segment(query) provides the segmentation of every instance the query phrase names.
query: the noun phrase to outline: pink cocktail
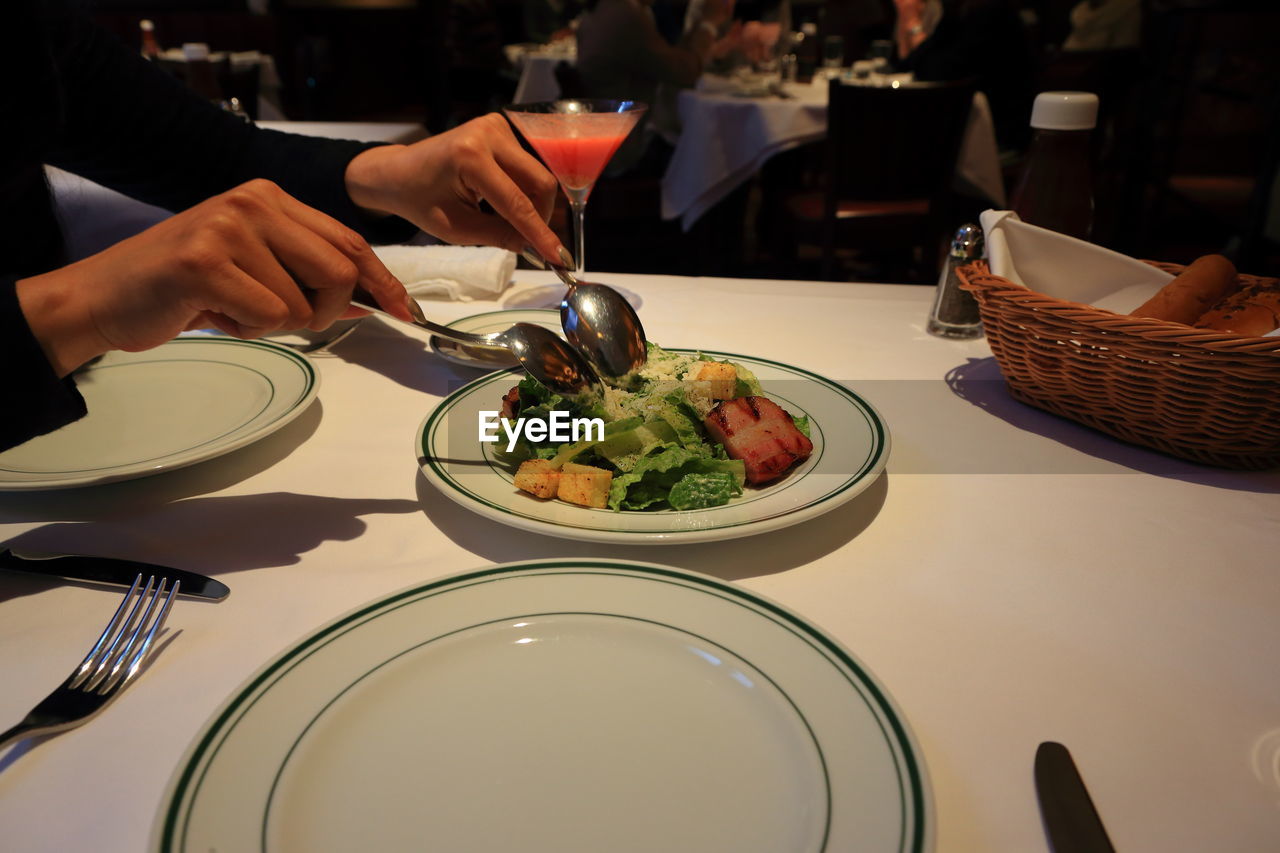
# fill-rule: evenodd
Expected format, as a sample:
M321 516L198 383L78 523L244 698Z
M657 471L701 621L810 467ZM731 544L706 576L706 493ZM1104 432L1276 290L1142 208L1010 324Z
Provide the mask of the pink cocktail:
M570 137L542 137L526 135L530 142L567 191L590 190L608 162L625 139L626 135L613 135Z
M540 156L547 167L557 178L574 212L577 273L581 274L584 268L583 215L587 199L604 168L647 109L646 104L622 100L573 99L511 106L505 109L506 115Z

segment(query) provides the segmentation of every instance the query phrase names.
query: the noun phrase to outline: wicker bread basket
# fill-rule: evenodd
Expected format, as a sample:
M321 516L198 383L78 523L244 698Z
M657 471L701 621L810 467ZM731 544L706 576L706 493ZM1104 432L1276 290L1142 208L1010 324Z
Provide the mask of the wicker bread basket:
M1251 337L1201 330L1166 321L1136 318L1046 296L991 274L985 261L975 261L957 270L963 288L975 294L988 341L1014 398L1132 443L1196 462L1234 469L1262 469L1280 465L1280 337ZM1183 266L1155 263L1157 267L1176 275ZM1246 283L1255 277L1240 276Z

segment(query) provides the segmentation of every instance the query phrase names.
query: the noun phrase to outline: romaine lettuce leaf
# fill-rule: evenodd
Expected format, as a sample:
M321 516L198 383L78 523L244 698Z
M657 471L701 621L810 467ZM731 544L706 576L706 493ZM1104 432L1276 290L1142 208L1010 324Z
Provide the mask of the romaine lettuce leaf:
M563 445L550 457L553 467L558 468L562 467L565 463L573 461L589 451L593 451L600 445L610 440L610 438L633 430L642 425L642 419L638 417L633 417L605 424L602 439L589 439L570 444Z
M673 485L667 497L667 501L672 508L678 510L697 509L724 505L735 495L741 493L741 489L736 487L733 476L726 472L687 474Z
M734 495L740 494L745 480L745 465L739 460L722 460L699 455L675 443L659 447L642 457L631 471L615 475L612 481L608 504L611 509L641 509L666 500L671 489L688 474L727 474L730 478Z

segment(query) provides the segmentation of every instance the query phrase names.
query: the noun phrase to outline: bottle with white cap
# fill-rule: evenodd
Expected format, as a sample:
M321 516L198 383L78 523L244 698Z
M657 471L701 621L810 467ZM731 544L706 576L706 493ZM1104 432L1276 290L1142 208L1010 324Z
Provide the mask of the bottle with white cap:
M141 19L139 24L141 43L141 55L148 60L154 60L158 58L161 52L155 32L155 26L153 21L149 19Z
M223 95L216 71L211 61L210 49L207 43L188 42L183 44L182 49L185 61L185 76L187 84L196 93L209 100L219 104L223 103Z
M1013 194L1012 207L1023 221L1081 239L1088 239L1092 228L1094 205L1091 160L1091 135L1096 124L1099 101L1094 93L1056 91L1039 93L1034 102L1030 123L1034 133L1026 166Z

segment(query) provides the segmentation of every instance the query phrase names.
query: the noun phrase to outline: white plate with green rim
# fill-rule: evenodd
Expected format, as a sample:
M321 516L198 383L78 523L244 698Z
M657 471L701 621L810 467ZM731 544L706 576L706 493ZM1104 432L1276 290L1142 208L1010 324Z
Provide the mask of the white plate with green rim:
M563 337L559 312L551 309L510 309L483 313L462 318L445 325L458 331L476 334L488 334L504 331L516 323L523 322L541 326ZM448 361L468 367L492 370L515 366L519 361L513 356L490 353L432 335L428 341L433 352Z
M208 722L175 771L154 826L151 848L162 853L260 850L269 853L406 850L651 853L780 853L905 853L931 850L934 824L927 773L908 725L882 685L840 644L778 604L715 578L655 565L583 559L504 564L416 585L353 610L290 647L248 680Z
M500 410L502 396L522 378L518 370L493 373L469 383L448 396L420 425L414 445L424 477L447 497L484 517L522 529L570 539L625 544L673 544L730 539L772 531L814 518L849 501L873 483L886 464L890 445L889 430L872 406L846 387L809 371L776 362L734 354L703 350L711 358L740 363L756 374L766 395L794 416L808 416L814 449L809 459L778 482L761 488L751 488L727 505L699 510L618 512L583 507L556 500L542 501L515 488L513 473L495 457L496 444L479 442L479 412Z
M89 409L86 417L0 454L0 491L42 490L84 486L136 478L195 464L245 446L278 430L300 415L316 397L319 377L307 358L284 347L264 342L209 336L181 337L153 349L137 353L112 352L77 373L74 380Z

